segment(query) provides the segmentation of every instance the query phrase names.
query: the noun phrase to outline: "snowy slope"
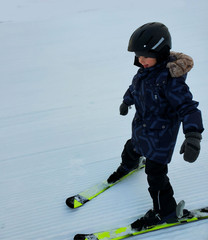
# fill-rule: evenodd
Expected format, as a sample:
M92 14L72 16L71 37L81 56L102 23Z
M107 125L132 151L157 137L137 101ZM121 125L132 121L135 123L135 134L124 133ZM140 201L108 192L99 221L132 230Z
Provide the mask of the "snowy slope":
M208 39L207 16L208 4L207 0L183 0L167 1L163 0L143 2L136 0L121 1L117 0L96 1L48 0L0 0L0 161L0 240L38 240L42 239L59 240L72 239L75 234L93 232L124 225L134 221L138 216L151 208L151 201L147 189L146 177L144 172L137 173L104 193L82 208L74 210L68 209L65 205L66 198L106 178L118 166L123 145L130 136L131 122L135 110L125 117L119 116L118 109L124 93L137 69L133 65L133 55L127 51L129 37L136 28L146 22L155 21L163 22L169 27L173 40L173 50L185 52L194 58L195 65L187 80L195 99L199 101L203 113L205 130L208 126L207 104L208 100L207 65ZM201 153L197 162L190 164L184 162L178 152L184 135L180 132L174 156L169 169L169 175L178 201L182 199L186 200L186 207L191 209L208 205L208 133L204 130ZM159 240L168 238L180 240L208 240L208 220L148 234L131 239Z

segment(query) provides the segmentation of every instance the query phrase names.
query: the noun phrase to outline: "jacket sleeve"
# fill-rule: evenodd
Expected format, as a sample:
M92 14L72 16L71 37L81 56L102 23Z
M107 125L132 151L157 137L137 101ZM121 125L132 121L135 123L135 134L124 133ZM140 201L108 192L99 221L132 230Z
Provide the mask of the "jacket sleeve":
M126 105L130 106L134 104L134 99L130 89L132 88L132 84L127 90L123 97L123 101Z
M183 77L174 78L170 78L167 84L166 93L165 93L168 100L170 104L178 114L181 121L182 121L183 125L183 130L184 134L188 132L198 132L202 133L204 129L203 127L201 111L197 108L199 103L193 100L193 97L191 93L187 84L185 83L186 75L181 76Z

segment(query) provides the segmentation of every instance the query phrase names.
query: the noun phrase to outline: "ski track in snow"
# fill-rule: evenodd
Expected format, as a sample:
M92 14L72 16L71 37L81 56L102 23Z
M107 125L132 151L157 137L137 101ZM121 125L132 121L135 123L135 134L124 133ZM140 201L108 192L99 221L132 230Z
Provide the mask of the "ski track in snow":
M184 136L180 131L173 159L169 167L169 176L174 189L177 202L184 198L187 208L192 209L208 206L208 160L208 133L207 93L208 89L206 69L207 63L207 45L208 37L207 26L208 18L207 14L208 4L206 0L201 0L197 2L189 0L169 2L163 0L142 2L136 0L122 1L90 1L55 0L49 1L35 0L13 0L2 2L0 10L0 37L1 41L0 68L1 77L0 100L0 190L0 240L62 240L73 239L74 234L95 232L129 224L152 207L144 170L137 172L78 209L69 209L65 204L65 199L107 178L120 165L120 155L124 144L131 134L131 123L134 112L133 108L125 118L120 116L118 110L123 95L137 69L132 65L133 55L126 51L130 34L143 23L154 21L164 22L169 28L173 39L173 50L186 53L193 57L195 65L187 80L195 99L200 102L199 106L203 114L205 131L204 131L200 158L193 164L186 163L178 153ZM170 238L174 240L208 240L208 219L199 222L133 237L129 239L160 240Z

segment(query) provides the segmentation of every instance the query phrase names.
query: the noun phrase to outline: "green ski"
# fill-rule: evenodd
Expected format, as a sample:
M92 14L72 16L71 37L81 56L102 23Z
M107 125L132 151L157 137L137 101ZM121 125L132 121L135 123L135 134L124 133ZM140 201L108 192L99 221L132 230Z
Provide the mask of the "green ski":
M78 194L73 196L66 199L66 205L71 208L77 208L82 206L87 202L91 200L108 189L109 188L113 186L117 183L121 181L128 176L141 169L145 167L145 158L143 157L140 158L140 162L139 167L133 170L118 181L114 183L110 184L107 181L107 180L101 182L83 191Z
M143 229L139 231L136 231L138 230L132 228L132 224L131 224L127 226L114 229L95 233L89 234L79 234L75 235L74 240L116 240L123 239L128 237L142 234L150 232L167 228L180 225L194 222L205 219L208 219L208 207L204 207L206 208L201 208L190 211L188 215L177 219L175 222L169 223L163 223L158 225L147 227L143 227Z

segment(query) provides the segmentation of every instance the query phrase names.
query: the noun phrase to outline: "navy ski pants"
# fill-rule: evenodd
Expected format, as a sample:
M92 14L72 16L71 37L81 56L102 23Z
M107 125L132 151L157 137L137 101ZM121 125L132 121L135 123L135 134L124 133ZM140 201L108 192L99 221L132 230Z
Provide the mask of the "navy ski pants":
M176 202L173 196L174 194L173 190L168 177L167 175L168 171L168 167L167 164L162 164L146 159L146 163L145 172L147 175L147 179L149 186L148 190L153 201L153 206L154 210L162 216L166 216L176 210ZM125 145L121 156L122 158L122 164L125 168L130 169L134 168L135 165L138 164L138 161L141 155L140 155L136 152L135 151L132 143L131 140L128 140Z

